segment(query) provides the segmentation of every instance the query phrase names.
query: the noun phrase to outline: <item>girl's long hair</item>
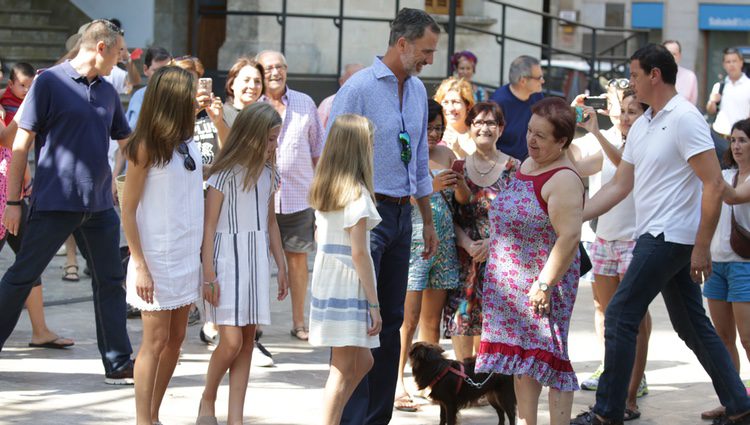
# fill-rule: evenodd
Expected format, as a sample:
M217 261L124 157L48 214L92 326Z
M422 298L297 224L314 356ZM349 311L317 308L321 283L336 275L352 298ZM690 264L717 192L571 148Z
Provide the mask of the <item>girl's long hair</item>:
M137 164L138 152L141 147L145 148L146 158L144 167L163 166L170 162L177 145L193 137L195 118L194 100L195 96L195 78L193 74L175 66L169 66L158 69L149 80L141 109L135 129L129 138L124 150L127 159Z
M250 190L255 184L262 171L263 167L267 164L266 155L270 130L275 127L281 126L282 120L277 111L269 104L262 102L258 102L244 108L238 115L223 146L216 157L210 169L210 174L216 174L223 171L228 171L239 164L245 171L243 178L243 187L245 191ZM271 160L269 165L273 166Z
M310 192L309 199L311 207L322 212L339 210L344 208L347 204L356 200L362 195L362 185L369 192L369 196L374 198L373 181L373 148L374 126L370 120L362 116L351 114L339 115L332 125L321 156L317 165Z

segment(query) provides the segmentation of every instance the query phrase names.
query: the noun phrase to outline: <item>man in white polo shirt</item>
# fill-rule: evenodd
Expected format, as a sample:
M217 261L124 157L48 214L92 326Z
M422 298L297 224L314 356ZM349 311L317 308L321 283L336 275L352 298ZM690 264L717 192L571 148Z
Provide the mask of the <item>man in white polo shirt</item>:
M728 48L723 51L723 65L726 75L723 80L714 84L705 109L710 114L716 114L716 118L712 126L712 133L719 157L723 159L723 155L729 146L728 137L731 131L731 127L738 121L750 117L750 79L743 73L743 56L736 48Z
M728 415L722 424L750 424L750 400L726 349L707 316L703 307L700 283L707 279L711 271L710 244L719 216L723 182L708 128L700 112L675 90L677 66L671 54L662 46L650 44L635 52L631 58L631 85L639 101L651 106L631 128L621 162L614 177L585 206L584 221L606 212L632 191L635 200L637 242L631 263L608 307L605 318L605 356L604 371L599 380L596 402L592 410L573 419L571 425L622 424L628 385L635 355L638 326L652 300L661 292L673 326L680 337L695 354L711 378L718 396Z

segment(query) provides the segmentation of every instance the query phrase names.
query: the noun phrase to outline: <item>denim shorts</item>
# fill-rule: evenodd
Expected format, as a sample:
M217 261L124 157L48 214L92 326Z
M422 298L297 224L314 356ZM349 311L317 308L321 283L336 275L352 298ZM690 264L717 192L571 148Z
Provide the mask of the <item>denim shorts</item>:
M729 302L750 302L750 262L712 262L712 273L708 280L704 283L703 294L706 298L711 299Z

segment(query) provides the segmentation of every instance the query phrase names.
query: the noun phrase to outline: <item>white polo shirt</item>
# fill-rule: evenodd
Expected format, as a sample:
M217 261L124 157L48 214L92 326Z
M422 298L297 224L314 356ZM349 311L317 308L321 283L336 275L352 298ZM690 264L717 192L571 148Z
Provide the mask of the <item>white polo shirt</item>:
M736 122L750 117L750 79L743 72L741 76L736 82L732 82L729 77L725 77L725 85L719 106L719 110L712 128L717 132L726 135L730 134L732 127ZM719 92L720 83L715 83L711 92L713 94Z
M633 192L636 216L634 239L646 233L656 236L664 232L665 241L689 245L694 245L700 219L702 184L688 163L688 159L700 153L714 149L708 126L698 109L682 96L676 94L656 116L652 116L653 111L650 107L634 124L630 130L622 159L633 165L635 175Z

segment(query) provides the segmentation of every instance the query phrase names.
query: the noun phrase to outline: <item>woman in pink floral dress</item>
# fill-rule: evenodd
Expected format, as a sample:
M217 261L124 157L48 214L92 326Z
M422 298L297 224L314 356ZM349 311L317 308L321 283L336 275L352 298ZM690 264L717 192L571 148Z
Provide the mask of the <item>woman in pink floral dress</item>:
M566 153L576 127L575 115L567 104L560 98L547 98L537 103L532 109L533 114L528 126L527 139L529 155L505 190L500 192L490 208L490 244L482 295L483 309L482 335L476 370L480 372L494 372L515 376L519 424L536 425L538 401L542 386L550 386L549 409L552 425L569 424L574 391L578 389L578 383L568 356L567 342L570 319L576 296L580 265L578 256L584 192L582 183Z
M504 119L501 109L493 102L489 103L483 102L473 106L465 120L476 150L464 160L458 160L453 163L453 169L461 180L465 181L467 185L459 184L454 192L454 217L459 266L459 288L448 291L448 299L444 311L446 334L451 337L456 358L461 360L475 355L478 348L482 322L481 287L488 250L490 229L488 214L491 202L504 189L520 162L497 150L495 143L503 129Z

